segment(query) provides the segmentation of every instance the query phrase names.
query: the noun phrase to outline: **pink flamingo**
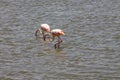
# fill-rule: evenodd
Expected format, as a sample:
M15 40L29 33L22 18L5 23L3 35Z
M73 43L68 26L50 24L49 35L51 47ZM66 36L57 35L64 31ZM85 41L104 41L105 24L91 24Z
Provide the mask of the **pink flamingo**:
M47 24L42 24L40 25L42 26L35 31L35 35L37 38L37 34L38 32L42 33L43 37L43 40L46 41L46 37L50 32L50 26Z
M54 41L54 38L57 37L58 37L58 41L55 45L54 43L55 50L57 48L60 48L60 44L62 41L63 40L59 37L62 35L64 35L66 34L62 31L64 30L59 29L54 29L51 31L52 39L51 41Z

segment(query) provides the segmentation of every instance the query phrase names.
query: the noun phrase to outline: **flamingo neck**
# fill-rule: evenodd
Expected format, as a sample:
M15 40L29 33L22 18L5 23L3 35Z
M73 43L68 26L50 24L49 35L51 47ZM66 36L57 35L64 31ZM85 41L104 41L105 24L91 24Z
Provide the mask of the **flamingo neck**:
M35 32L35 35L36 37L39 30L37 29Z
M42 33L41 29L37 29L35 32L35 36L37 36L38 32Z

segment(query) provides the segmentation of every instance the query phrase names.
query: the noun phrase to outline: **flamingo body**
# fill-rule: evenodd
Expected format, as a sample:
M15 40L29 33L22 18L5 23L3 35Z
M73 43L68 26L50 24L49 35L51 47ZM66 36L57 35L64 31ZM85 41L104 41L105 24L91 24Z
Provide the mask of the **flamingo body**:
M41 30L45 32L50 32L50 26L47 24L41 24Z
M64 35L66 34L60 29L53 29L51 32L53 36L57 36Z

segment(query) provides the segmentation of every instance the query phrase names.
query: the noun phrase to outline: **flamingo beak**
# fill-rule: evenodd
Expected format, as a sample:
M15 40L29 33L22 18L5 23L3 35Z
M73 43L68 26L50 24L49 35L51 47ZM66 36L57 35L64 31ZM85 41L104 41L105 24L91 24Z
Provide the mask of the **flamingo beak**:
M63 33L62 31L62 35L65 35L64 31Z

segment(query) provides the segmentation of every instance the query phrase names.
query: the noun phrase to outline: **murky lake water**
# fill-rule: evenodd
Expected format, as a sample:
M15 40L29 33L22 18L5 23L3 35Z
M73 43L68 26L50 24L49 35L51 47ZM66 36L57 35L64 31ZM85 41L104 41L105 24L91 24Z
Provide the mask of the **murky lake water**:
M0 80L120 80L120 0L0 0ZM52 29L57 28L63 29L66 35L61 37L63 40L63 42L60 49L54 49L54 44L56 41L52 42L44 41L40 38L36 40L34 34L35 30L43 23L48 23Z

